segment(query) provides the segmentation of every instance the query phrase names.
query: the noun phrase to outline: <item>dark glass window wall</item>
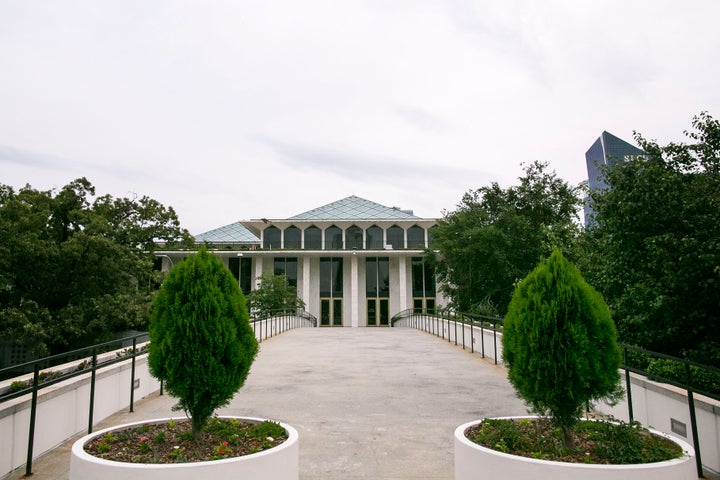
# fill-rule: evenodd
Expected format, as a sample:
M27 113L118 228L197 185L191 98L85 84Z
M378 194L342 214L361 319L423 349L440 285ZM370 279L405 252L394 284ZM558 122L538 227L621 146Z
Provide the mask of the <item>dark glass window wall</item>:
M342 231L338 226L333 225L325 230L325 249L343 249L343 244Z
M383 231L379 226L373 225L366 230L366 249L380 249L384 248L383 237Z
M393 249L404 249L405 247L404 230L400 227L396 225L391 226L393 227L388 228L387 233L387 243L392 246Z
M355 225L353 225L346 230L346 244L348 249L363 249L363 232L361 228Z
M281 231L277 227L273 226L269 226L264 230L263 235L263 248L268 249L281 249Z
M407 233L408 241L408 248L425 248L425 231L421 226L415 225L408 229Z
M293 257L286 258L282 257L276 257L274 260L274 275L285 275L288 281L288 284L294 287L297 287L298 270L298 263L297 258Z
M304 231L305 241L304 248L311 250L322 250L322 231L318 227L314 226L310 226Z
M286 228L284 232L284 248L289 249L301 249L301 233L300 229L295 226L291 226Z
M239 285L244 294L249 294L252 289L252 258L234 257L229 259L229 268L236 280L238 280Z

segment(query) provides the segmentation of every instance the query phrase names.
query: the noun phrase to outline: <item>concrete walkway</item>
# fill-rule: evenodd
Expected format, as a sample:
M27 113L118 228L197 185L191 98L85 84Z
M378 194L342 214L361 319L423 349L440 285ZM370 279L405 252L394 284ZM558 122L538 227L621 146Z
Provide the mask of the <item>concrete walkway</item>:
M453 479L453 431L459 424L481 417L526 414L526 409L508 382L503 368L424 332L408 329L339 328L335 329L297 329L264 341L246 383L230 404L218 413L270 418L292 424L300 433L300 476L301 480L370 479ZM104 421L97 428L138 420L183 415L172 411L173 398L156 394L137 402L134 413L121 412ZM68 479L70 440L32 464L35 480L63 480ZM23 478L24 468L10 475L11 479Z

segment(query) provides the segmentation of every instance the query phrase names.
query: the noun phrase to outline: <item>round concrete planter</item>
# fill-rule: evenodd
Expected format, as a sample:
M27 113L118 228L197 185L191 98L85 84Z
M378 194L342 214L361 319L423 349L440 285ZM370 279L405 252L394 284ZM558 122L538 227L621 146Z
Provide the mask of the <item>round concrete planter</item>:
M460 426L455 430L455 480L507 478L520 479L524 478L566 480L633 480L637 479L670 480L697 480L697 475L693 448L687 443L657 431L650 430L655 434L668 438L681 446L685 454L682 458L647 464L611 465L577 464L533 459L504 453L480 446L466 438L465 433L467 429L480 423L481 420L467 423ZM516 418L534 418L532 417L512 417Z
M250 455L213 461L172 464L139 464L110 461L86 453L83 446L94 438L110 432L118 431L149 423L153 424L167 422L170 418L138 422L108 428L83 437L75 442L72 447L69 480L118 480L132 478L150 478L154 480L185 479L189 480L206 479L219 480L228 479L297 480L299 475L298 470L299 448L297 431L288 425L279 423L288 432L288 439L279 446ZM260 423L263 419L242 417L222 417Z

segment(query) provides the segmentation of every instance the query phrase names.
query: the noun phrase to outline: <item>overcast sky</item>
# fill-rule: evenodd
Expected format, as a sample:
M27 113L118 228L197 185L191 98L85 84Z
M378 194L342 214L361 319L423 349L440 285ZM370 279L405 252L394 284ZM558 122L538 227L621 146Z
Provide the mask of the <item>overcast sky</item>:
M604 129L633 143L633 130L662 144L683 139L693 116L704 110L720 118L720 0L575 1L387 0L222 1L140 0L0 0L0 183L44 189L58 188L85 175L101 193L117 196L147 195L175 208L184 227L196 234L242 219L288 217L351 195L414 211L420 217L437 217L456 206L464 192L496 181L507 187L522 174L521 162L547 161L560 177L574 184L587 178L583 154Z

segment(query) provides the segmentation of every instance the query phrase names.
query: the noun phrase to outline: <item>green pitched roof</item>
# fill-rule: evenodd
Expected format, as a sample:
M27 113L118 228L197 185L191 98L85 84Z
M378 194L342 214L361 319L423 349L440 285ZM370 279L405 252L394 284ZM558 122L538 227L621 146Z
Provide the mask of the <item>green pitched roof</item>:
M420 218L410 212L401 210L395 207L387 207L356 196L351 196L291 217L288 220L361 220L399 220L416 219Z
M232 224L217 228L207 232L199 234L194 236L196 243L202 243L206 242L211 243L258 243L260 242L259 238L239 222L237 222Z

